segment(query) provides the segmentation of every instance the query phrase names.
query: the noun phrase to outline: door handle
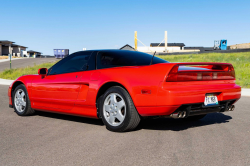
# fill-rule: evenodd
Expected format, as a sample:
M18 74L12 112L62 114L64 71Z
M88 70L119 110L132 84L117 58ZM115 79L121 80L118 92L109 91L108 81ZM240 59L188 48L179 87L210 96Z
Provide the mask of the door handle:
M76 79L78 76L79 75L76 75Z

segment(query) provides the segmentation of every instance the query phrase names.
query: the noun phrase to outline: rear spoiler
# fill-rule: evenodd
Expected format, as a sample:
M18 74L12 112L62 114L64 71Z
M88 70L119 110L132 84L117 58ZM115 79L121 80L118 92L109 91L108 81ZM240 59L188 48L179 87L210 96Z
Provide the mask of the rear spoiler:
M190 63L176 63L171 70L168 75L166 81L169 82L175 82L192 81L196 81L215 80L230 80L235 79L235 72L233 67L232 64L228 63L223 63L203 62L194 62Z

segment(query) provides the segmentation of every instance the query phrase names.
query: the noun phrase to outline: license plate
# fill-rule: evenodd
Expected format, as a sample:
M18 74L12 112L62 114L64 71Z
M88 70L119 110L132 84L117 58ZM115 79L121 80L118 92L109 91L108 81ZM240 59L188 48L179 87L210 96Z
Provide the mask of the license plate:
M217 96L209 94L210 95L206 95L205 98L204 104L205 106L209 106L218 105L218 101Z

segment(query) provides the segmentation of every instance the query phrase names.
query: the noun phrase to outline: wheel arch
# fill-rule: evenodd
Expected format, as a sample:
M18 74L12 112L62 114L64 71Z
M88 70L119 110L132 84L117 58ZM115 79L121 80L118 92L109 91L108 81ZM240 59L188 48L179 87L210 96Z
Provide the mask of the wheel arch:
M115 86L119 86L123 88L130 94L126 87L120 83L116 82L112 82L114 81L110 82L107 82L100 87L97 94L96 99L97 116L99 119L100 117L101 119L100 114L99 110L98 105L100 98L106 91L107 90L112 87Z
M22 84L25 86L25 84L21 81L17 81L13 83L11 90L11 96L12 98L12 93L13 93L16 87Z

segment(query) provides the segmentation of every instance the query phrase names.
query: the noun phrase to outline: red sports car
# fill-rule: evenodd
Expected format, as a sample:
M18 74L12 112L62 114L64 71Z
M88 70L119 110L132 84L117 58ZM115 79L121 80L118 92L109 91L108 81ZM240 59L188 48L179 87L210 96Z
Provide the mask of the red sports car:
M44 68L38 69L38 75L27 75L20 77L11 84L8 91L9 101L9 106L14 108L15 112L21 116L34 114L35 110L61 113L94 118L101 118L108 130L115 131L129 131L135 129L139 123L142 117L160 117L183 118L189 120L197 120L202 118L207 114L213 112L218 112L233 111L235 102L241 98L241 87L235 84L235 72L233 66L227 63L172 63L145 53L133 51L117 50L94 50L92 51L82 51L74 53L63 59L49 69Z

